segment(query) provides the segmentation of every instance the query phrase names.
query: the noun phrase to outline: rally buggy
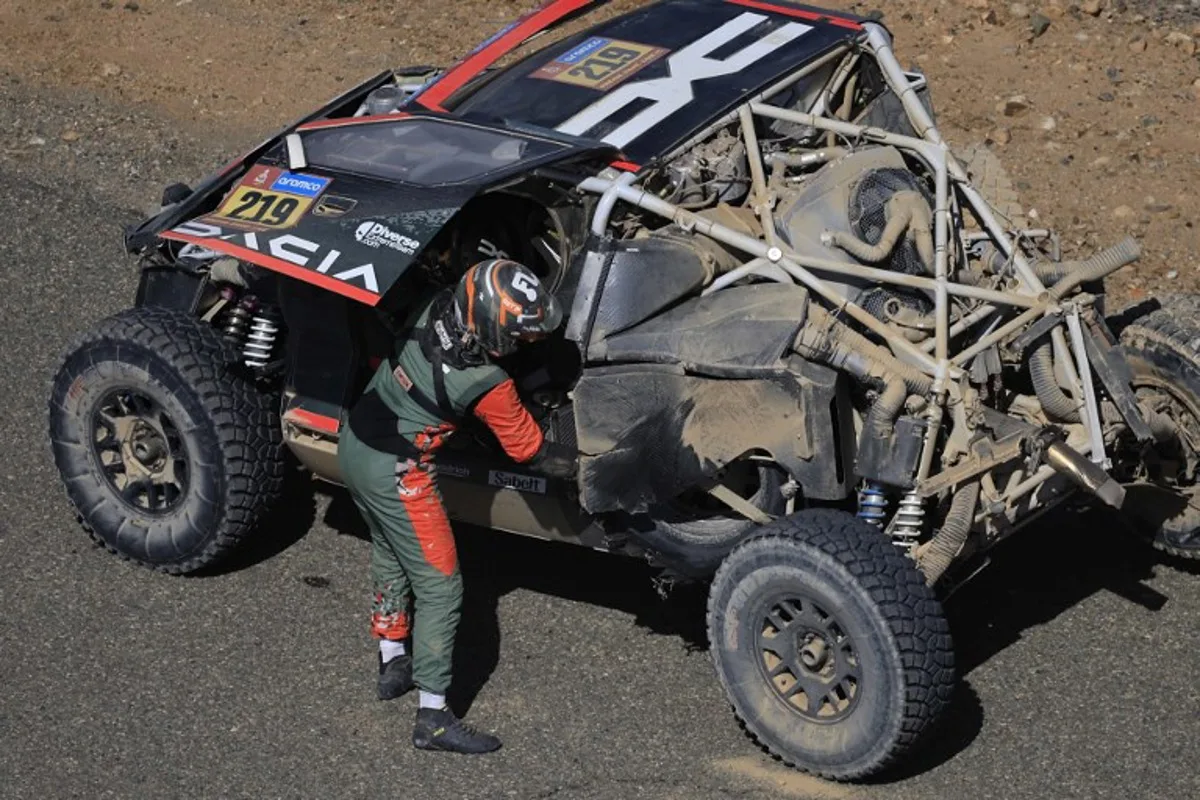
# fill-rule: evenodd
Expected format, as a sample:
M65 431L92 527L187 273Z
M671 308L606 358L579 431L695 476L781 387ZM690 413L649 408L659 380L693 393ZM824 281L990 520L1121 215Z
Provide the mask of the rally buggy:
M649 558L670 577L711 580L708 627L717 673L748 732L785 762L835 779L868 776L904 755L945 708L954 684L952 643L939 600L975 570L994 544L1074 493L1126 510L1159 545L1188 558L1200 554L1195 479L1200 438L1200 302L1178 297L1166 308L1105 319L1101 279L1139 256L1132 239L1082 261L1063 261L1051 231L1023 229L1012 188L984 148L953 154L937 130L924 77L899 67L886 29L869 20L773 0L666 0L582 29L573 20L598 2L557 0L516 22L450 69L410 68L377 75L271 138L196 187L168 187L161 211L126 232L142 270L135 308L107 319L73 345L52 387L50 421L55 458L85 528L114 553L172 574L214 564L252 531L280 490L285 448L317 476L337 482L336 444L347 413L416 298L454 281L471 262L502 255L530 264L570 310L564 330L504 364L550 438L578 448L580 476L568 486L508 462L481 430L458 435L437 462L451 515L484 526ZM560 38L528 54L516 49L556 27Z

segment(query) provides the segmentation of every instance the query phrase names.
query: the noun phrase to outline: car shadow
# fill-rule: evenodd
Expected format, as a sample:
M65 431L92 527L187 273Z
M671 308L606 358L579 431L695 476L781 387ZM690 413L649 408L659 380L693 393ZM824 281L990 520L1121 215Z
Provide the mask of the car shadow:
M1169 559L1138 538L1125 522L1107 510L1064 508L1052 513L993 549L991 565L947 600L946 611L955 640L959 675L968 677L974 669L1021 639L1023 631L1047 623L1099 591L1108 591L1153 612L1162 609L1170 599L1145 583Z
M193 577L213 577L238 572L275 557L303 539L316 520L316 491L314 482L310 474L289 457L280 498L257 525L256 533L218 564L189 574Z
M643 562L572 545L499 532L456 523L455 530L464 585L464 598L453 663L454 682L448 699L457 713L465 714L498 665L501 634L498 618L498 600L513 590L524 589L569 600L613 609L632 615L636 624L649 632L674 638L690 651L707 649L704 615L707 588L695 584L678 586L662 598L654 586L658 570ZM369 541L369 533L347 492L333 489L323 521L337 532Z
M970 745L981 731L985 712L970 679L973 670L1022 638L1024 631L1046 623L1098 592L1109 591L1148 610L1160 610L1170 600L1145 582L1166 564L1196 571L1196 567L1153 550L1105 511L1068 508L1056 510L992 551L990 566L950 596L944 605L955 640L959 684L949 708L924 747L871 782L892 784L937 768ZM705 615L707 587L700 583L678 584L662 597L655 587L658 571L647 563L574 546L461 525L455 526L464 581L464 605L454 659L454 681L449 700L457 713L466 714L498 665L502 632L498 620L498 600L515 589L524 589L627 613L646 631L670 638L690 650L707 650ZM369 534L346 491L322 486L331 496L323 521L337 532L369 541Z

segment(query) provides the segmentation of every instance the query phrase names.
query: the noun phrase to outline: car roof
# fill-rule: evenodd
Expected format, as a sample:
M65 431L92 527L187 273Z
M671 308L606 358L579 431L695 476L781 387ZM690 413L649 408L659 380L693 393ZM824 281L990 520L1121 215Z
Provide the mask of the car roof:
M491 76L479 80L479 72L530 37L591 5L583 0L558 0L516 23L480 47L415 99L419 104L494 123L522 123L607 142L621 149L627 160L642 164L666 153L758 91L861 34L862 18L776 0L664 0L604 21L542 49Z

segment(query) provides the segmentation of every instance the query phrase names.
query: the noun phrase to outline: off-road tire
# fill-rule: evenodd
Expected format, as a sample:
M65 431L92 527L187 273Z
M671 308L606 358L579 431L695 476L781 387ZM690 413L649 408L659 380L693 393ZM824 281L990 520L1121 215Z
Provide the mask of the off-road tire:
M281 492L284 466L277 397L259 390L240 367L237 353L210 326L178 311L142 306L106 319L72 343L52 383L48 414L52 453L82 527L96 542L125 559L166 573L181 574L218 564L251 530ZM123 499L105 474L95 442L99 436L94 415L104 400L129 389L157 403L181 442L186 483L175 503L161 513L148 512Z
M727 513L701 519L689 519L667 503L651 509L645 529L637 532L636 537L640 544L650 550L657 562L686 577L709 578L734 546L756 530L759 526L731 509ZM753 495L745 498L758 509L770 515L779 515L785 510L785 500L780 492L786 477L781 470L764 462L758 469L758 486Z
M1161 308L1127 322L1121 330L1120 338L1127 360L1134 375L1134 384L1152 382L1160 386L1167 386L1176 399L1185 406L1195 419L1200 420L1200 295L1177 295L1161 298ZM1200 560L1200 512L1191 509L1152 526L1146 532L1155 547L1178 557ZM1200 502L1200 486L1195 486L1190 494L1192 502Z
M983 143L977 143L952 150L953 154L966 170L974 186L999 216L1001 224L1007 227L1022 227L1024 210L1020 202L1016 187L999 157Z
M913 561L901 553L878 529L844 512L814 508L777 520L735 547L713 578L708 604L708 631L715 668L735 713L753 739L786 764L833 780L857 780L887 768L919 742L946 708L955 686L952 638L940 604ZM794 616L784 635L800 636L800 620L818 619L821 611L834 622L840 649L848 645L856 656L862 679L844 716L828 723L812 720L782 697L768 674L760 644L770 626L763 610L779 608L775 600L789 597L804 598L801 606L810 616Z

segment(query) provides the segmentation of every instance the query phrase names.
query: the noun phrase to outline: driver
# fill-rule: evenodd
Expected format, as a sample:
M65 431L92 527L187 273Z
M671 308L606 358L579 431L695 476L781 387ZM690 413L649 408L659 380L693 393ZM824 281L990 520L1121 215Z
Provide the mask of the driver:
M512 380L492 359L513 353L521 343L544 338L562 322L560 308L528 268L509 259L482 261L469 269L455 288L443 290L411 317L391 356L383 361L352 411L338 448L340 472L372 535L371 572L374 594L370 629L379 642L379 699L396 699L416 686L421 691L412 741L417 748L468 753L490 752L500 747L500 739L461 722L446 705L456 627L459 622L462 586L453 534L436 484L436 452L464 418L472 414L488 425L510 458L553 477L572 478L576 470L576 453L547 440L519 398ZM410 616L410 603L415 597L415 613Z

